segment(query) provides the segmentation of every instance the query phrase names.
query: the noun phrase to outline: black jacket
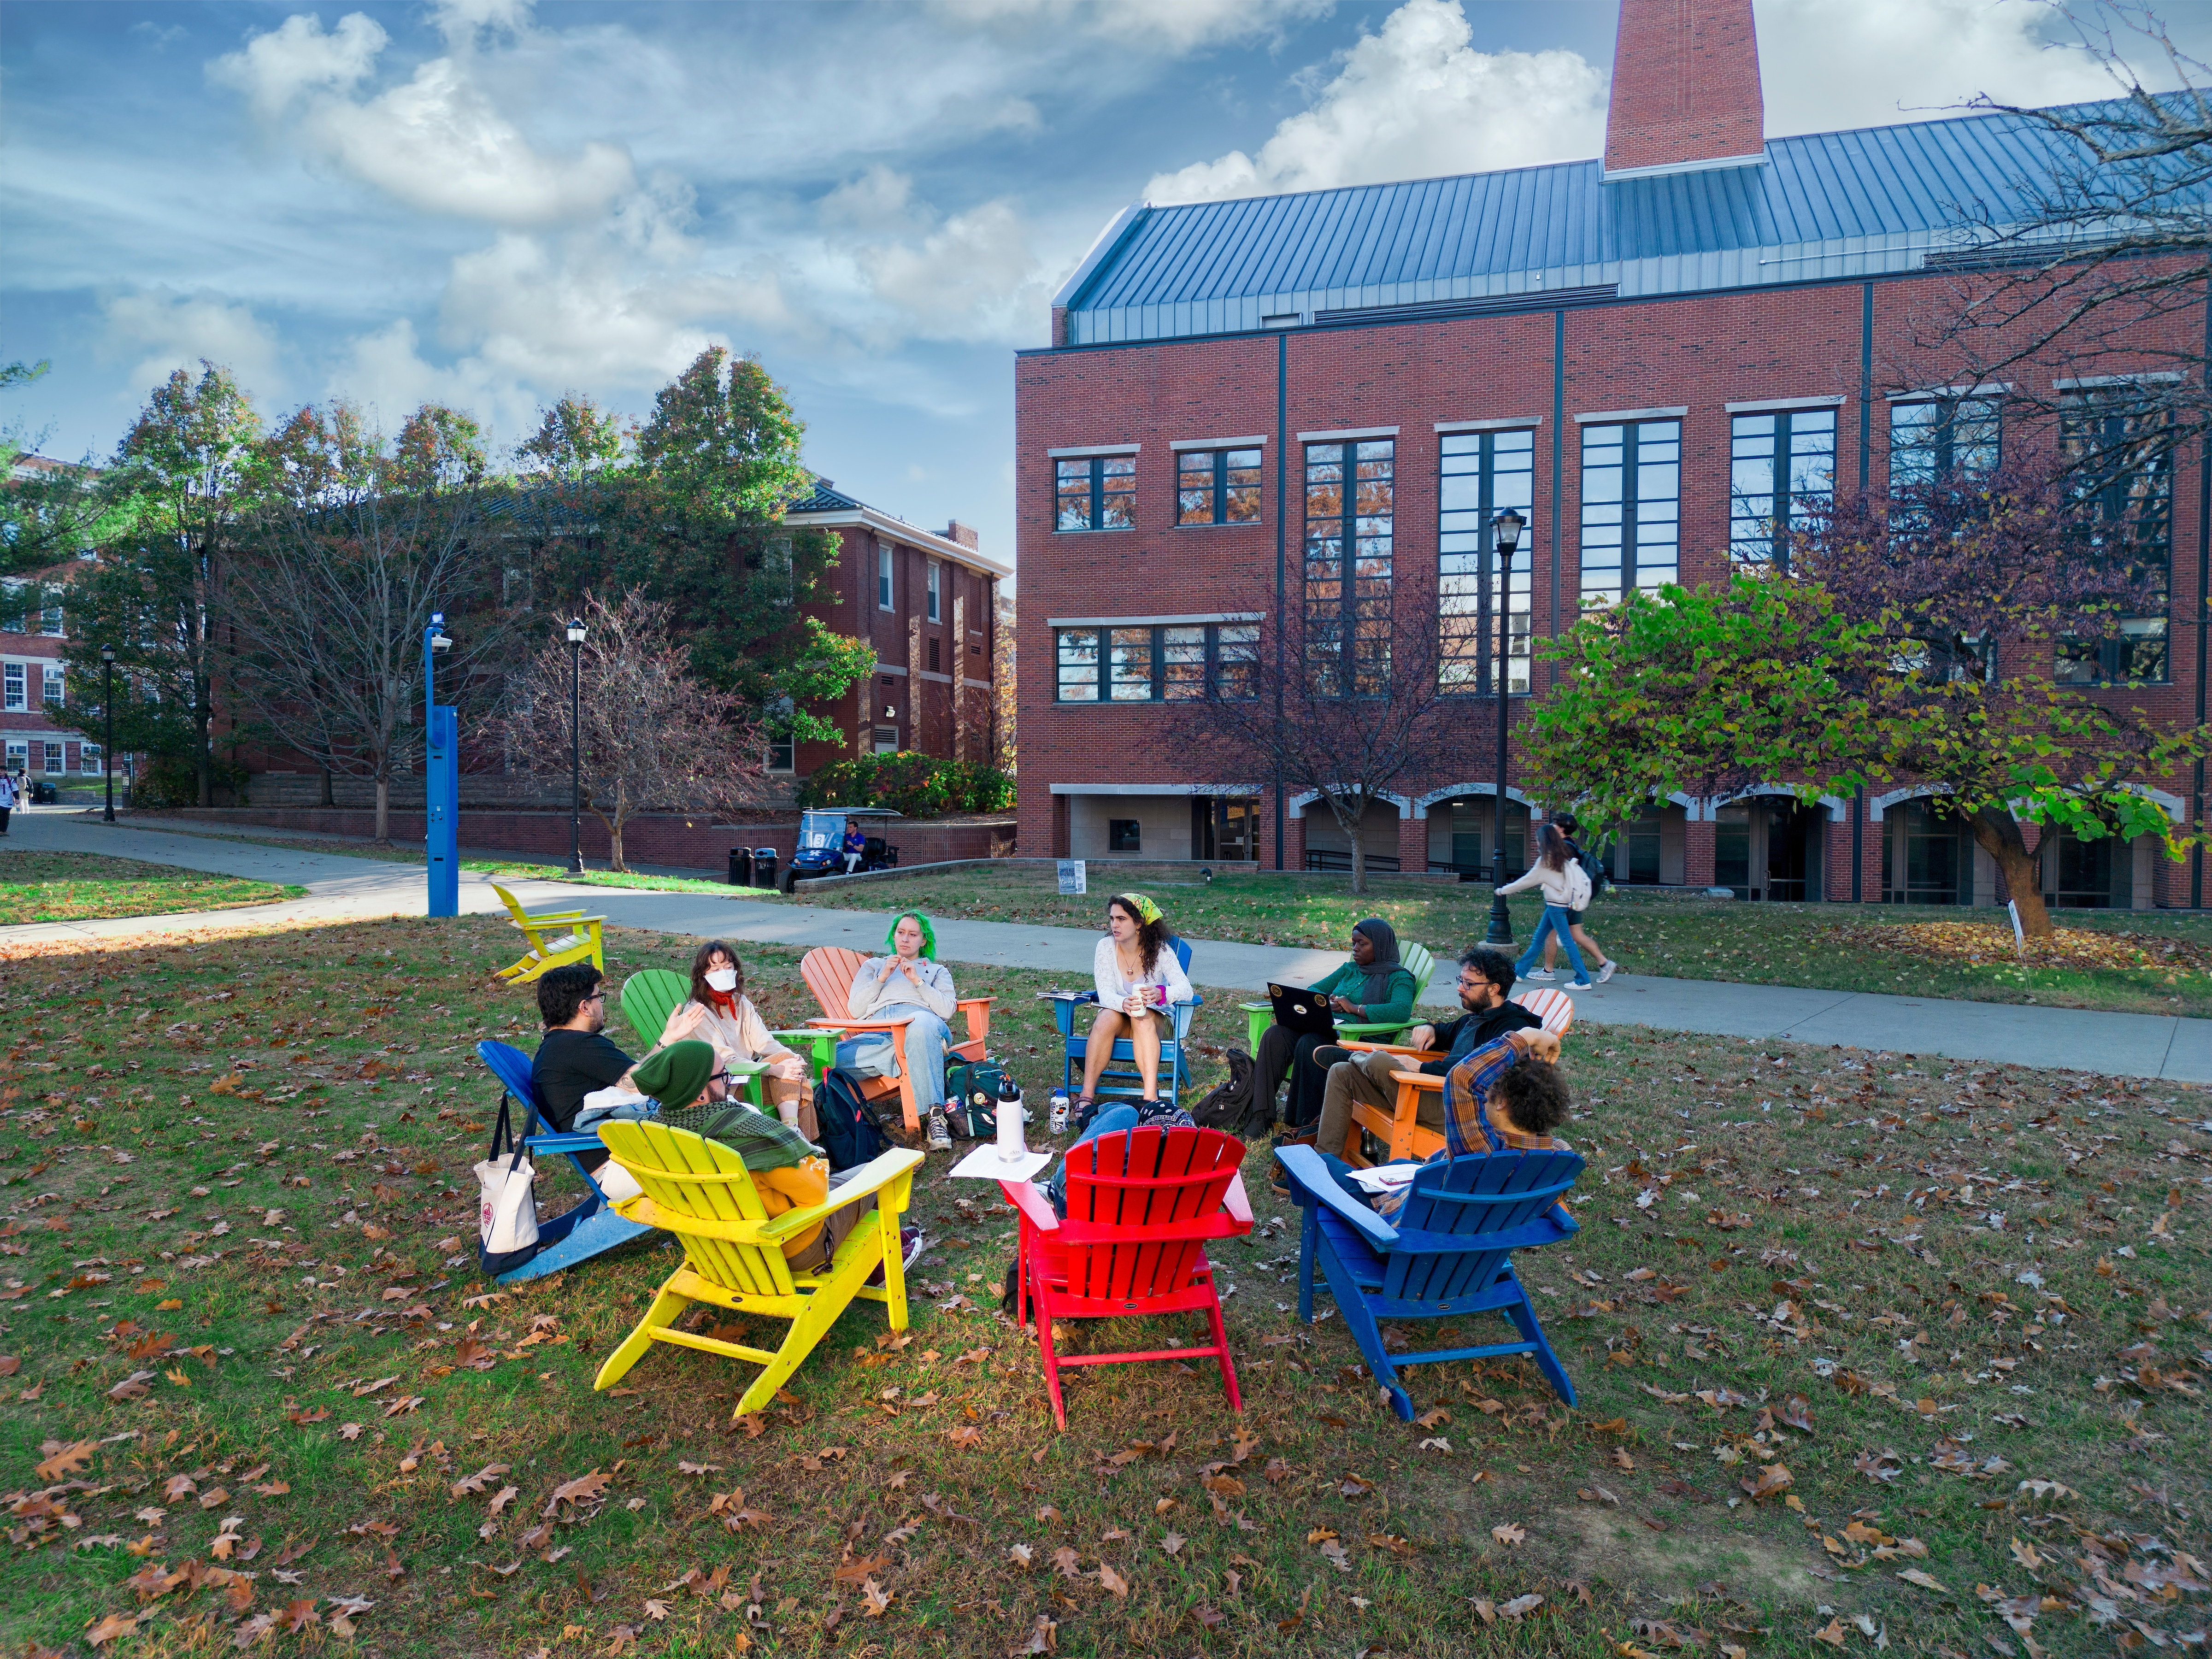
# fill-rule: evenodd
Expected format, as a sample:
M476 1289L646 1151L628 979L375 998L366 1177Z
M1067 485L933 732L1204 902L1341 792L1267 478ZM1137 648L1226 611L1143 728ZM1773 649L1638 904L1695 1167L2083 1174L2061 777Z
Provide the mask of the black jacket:
M1513 1030L1540 1026L1540 1018L1519 1004L1509 1001L1479 1014L1470 1012L1436 1027L1436 1045L1449 1051L1445 1060L1425 1062L1420 1068L1424 1073L1442 1076L1468 1053Z

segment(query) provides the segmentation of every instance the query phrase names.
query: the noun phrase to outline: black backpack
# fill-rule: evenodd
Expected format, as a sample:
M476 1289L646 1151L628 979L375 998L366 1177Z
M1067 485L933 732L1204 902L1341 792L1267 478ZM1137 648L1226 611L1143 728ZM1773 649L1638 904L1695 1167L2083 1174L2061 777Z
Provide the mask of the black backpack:
M865 1098L858 1081L847 1072L835 1067L827 1070L813 1097L823 1152L833 1173L866 1164L891 1148L875 1112Z
M1253 1057L1240 1048L1231 1048L1228 1052L1229 1079L1215 1086L1189 1112L1198 1127L1220 1130L1242 1138L1265 1131L1273 1121L1272 1103L1258 1099L1255 1085L1256 1070Z

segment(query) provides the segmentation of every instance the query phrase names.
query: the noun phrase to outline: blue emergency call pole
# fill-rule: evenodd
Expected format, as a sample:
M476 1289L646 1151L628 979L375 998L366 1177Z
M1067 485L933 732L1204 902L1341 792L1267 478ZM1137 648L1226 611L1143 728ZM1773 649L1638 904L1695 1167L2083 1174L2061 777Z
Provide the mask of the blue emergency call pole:
M445 634L443 612L434 612L423 635L426 712L426 848L428 867L428 915L434 917L458 915L458 750L457 708L435 703L434 682L435 653L450 649L453 641Z

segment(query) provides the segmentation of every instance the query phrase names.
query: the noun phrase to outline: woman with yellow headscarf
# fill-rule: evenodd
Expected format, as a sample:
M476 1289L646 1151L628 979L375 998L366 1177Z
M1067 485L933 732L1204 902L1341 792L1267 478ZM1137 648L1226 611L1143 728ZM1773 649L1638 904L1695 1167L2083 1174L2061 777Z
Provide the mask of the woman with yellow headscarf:
M1196 995L1169 944L1169 931L1158 906L1143 893L1122 893L1109 900L1105 935L1094 955L1094 977L1099 1007L1088 1039L1081 1097L1077 1103L1078 1122L1088 1117L1095 1103L1097 1081L1109 1060L1114 1042L1125 1036L1130 1041L1148 1104L1156 1103L1163 1034L1173 1031L1172 1004L1192 1000Z

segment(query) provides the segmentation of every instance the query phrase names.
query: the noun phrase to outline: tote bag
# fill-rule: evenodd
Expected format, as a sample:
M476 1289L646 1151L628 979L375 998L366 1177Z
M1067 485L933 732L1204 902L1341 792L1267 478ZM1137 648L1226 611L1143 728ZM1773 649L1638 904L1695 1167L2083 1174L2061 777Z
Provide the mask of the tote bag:
M538 1230L534 1191L534 1169L525 1155L523 1143L513 1134L507 1101L503 1098L487 1156L473 1166L480 1189L479 1219L479 1261L483 1272L494 1278L530 1261L538 1250Z

